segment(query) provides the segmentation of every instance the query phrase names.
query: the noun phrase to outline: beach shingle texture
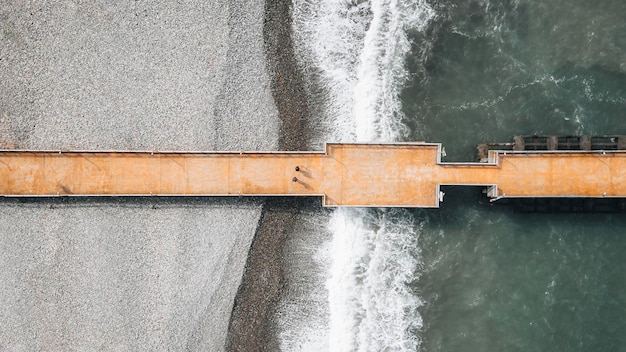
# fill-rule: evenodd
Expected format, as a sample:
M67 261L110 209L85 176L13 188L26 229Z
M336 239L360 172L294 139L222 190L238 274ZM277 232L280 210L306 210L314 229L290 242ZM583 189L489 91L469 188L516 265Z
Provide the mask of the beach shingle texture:
M279 122L272 98L265 60L262 35L264 4L258 1L140 1L118 2L96 1L20 2L0 1L0 147L25 149L270 150L277 149ZM168 199L0 200L0 350L198 350L223 351L234 296L241 280L247 254L260 216L261 202L254 200Z

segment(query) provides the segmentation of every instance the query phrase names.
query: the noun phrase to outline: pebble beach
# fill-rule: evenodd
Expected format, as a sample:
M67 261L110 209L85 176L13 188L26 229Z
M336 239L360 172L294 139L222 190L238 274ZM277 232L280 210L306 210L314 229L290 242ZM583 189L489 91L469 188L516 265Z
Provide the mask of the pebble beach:
M79 2L1 2L0 7L0 147L13 149L154 150L275 150L281 147L304 148L305 142L299 131L306 123L303 117L295 126L284 128L279 115L294 107L275 104L271 71L277 67L267 63L264 28L265 3L256 1L237 1L125 2L114 5L105 1ZM250 326L246 315L233 325L231 318L236 295L239 308L247 302L245 296L237 295L245 271L249 251L258 228L268 228L274 236L275 221L289 227L292 211L281 212L263 211L265 199L149 198L105 198L87 199L63 198L55 199L0 200L0 340L0 350L120 350L151 351L168 350L215 351L238 349L231 343ZM274 271L268 274L280 283L281 261L277 256ZM298 106L296 116L305 116L306 106Z

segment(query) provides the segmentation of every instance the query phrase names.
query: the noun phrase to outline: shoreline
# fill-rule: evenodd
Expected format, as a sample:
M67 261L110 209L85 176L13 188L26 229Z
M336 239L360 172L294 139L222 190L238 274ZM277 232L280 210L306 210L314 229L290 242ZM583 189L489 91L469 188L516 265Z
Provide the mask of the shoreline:
M272 95L277 108L281 124L279 128L279 149L290 151L306 151L313 132L309 125L309 117L310 113L306 91L304 87L304 77L298 66L293 47L293 41L291 23L291 0L280 0L276 1L266 0L265 7L263 33L268 71L270 77Z
M285 275L285 241L297 222L295 218L302 208L296 199L268 199L264 204L261 217L249 251L241 283L236 295L229 324L225 351L278 351L280 344L274 318L282 292L288 284ZM294 52L291 25L291 0L265 1L263 33L267 66L271 80L271 89L281 124L279 130L279 150L306 150L312 132L309 126L309 106L302 75L297 64Z

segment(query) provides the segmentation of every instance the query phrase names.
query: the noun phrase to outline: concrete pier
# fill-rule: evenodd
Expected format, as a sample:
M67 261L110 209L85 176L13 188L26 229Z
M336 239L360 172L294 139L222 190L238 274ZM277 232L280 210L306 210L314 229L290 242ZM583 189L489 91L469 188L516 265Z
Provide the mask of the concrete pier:
M401 143L397 144L328 144L324 152L222 152L16 151L10 150L0 151L0 195L29 197L52 196L321 196L325 206L404 207L438 207L442 197L440 185L468 185L488 187L488 196L495 200L506 198L597 197L626 197L626 152L620 150L606 151L589 150L571 151L489 150L486 160L475 163L445 163L441 161L441 145L432 143Z

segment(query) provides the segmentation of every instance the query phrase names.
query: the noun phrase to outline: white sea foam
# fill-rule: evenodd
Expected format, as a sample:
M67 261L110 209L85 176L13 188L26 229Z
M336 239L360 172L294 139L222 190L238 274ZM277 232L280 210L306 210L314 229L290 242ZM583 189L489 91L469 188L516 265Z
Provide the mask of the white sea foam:
M412 46L406 35L408 30L423 30L434 15L434 11L422 0L378 0L366 1L360 0L344 1L330 0L320 1L294 0L293 25L296 50L304 71L315 71L317 83L324 89L315 101L325 105L323 118L329 130L329 134L322 137L327 140L372 142L377 141L394 141L404 137L406 129L402 122L403 117L399 94L408 77L404 61Z
M331 227L334 231L330 254L332 259L330 278L327 283L329 294L330 316L330 351L415 351L419 345L419 338L416 334L422 326L422 321L418 311L421 301L409 285L417 279L420 271L418 235L415 225L405 210L391 210L339 209L332 214Z
M389 142L404 139L406 132L399 94L408 77L405 60L412 47L406 31L423 30L434 15L434 11L422 0L323 0L319 1L295 0L293 6L293 24L295 48L303 70L321 90L311 90L316 104L322 104L322 123L328 132L321 139L348 142ZM334 212L329 226L333 234L328 255L331 259L329 279L326 284L329 302L328 340L330 351L415 351L419 345L418 332L422 324L417 310L421 303L418 296L409 287L419 273L418 227L404 210L341 209Z

